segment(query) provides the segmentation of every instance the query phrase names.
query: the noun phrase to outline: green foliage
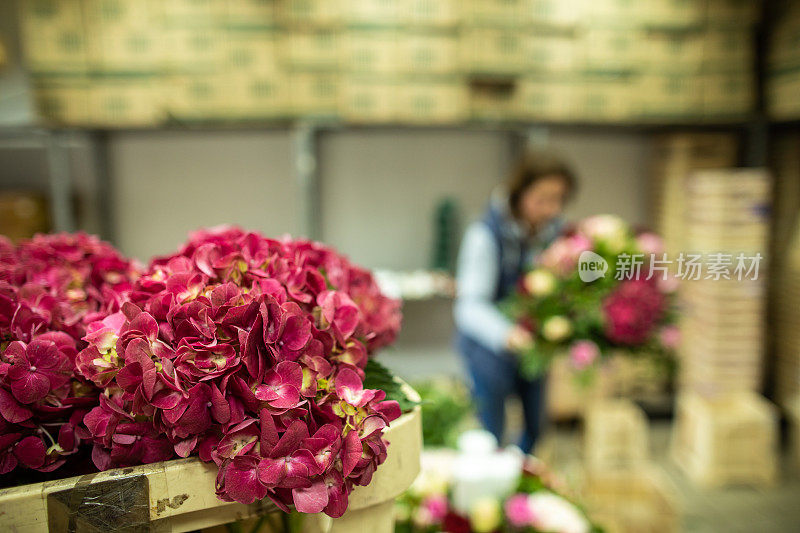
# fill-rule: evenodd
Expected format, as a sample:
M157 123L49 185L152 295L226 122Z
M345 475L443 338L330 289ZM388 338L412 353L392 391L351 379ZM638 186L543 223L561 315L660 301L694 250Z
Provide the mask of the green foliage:
M365 368L365 372L364 389L378 389L386 392L386 400L394 400L398 402L402 411L407 412L413 409L419 403L408 396L401 383L390 370L380 363L370 358Z
M459 227L458 207L455 199L449 197L440 201L435 208L434 223L434 242L431 265L433 269L454 273L458 246L458 241L460 232Z
M454 447L465 422L472 413L472 406L470 396L463 385L452 380L450 381L427 381L414 384L414 389L420 394L422 401L421 406L422 410L423 440L425 446L436 447Z

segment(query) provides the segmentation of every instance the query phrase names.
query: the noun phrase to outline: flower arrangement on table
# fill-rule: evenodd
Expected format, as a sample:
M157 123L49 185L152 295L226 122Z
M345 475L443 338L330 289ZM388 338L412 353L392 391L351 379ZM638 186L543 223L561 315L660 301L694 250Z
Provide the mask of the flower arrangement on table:
M562 481L537 459L530 456L525 458L512 490L501 496L487 495L474 499L467 509L460 508L454 497L453 481L434 468L425 469L411 488L399 498L396 504L396 522L395 533L432 533L441 531L447 533L543 532L550 533L585 533L602 531L591 522L582 508L565 496L566 490Z
M673 306L673 294L677 285L676 279L669 273L661 239L653 233L635 233L622 219L611 215L598 215L583 220L570 232L554 241L541 255L536 265L521 279L516 292L504 304L509 315L518 323L531 332L534 340L531 346L520 354L522 371L531 377L543 373L555 357L567 354L573 367L586 377L603 358L615 353L651 356L663 362L671 361L679 339Z
M55 470L85 443L95 466L102 470L195 455L218 466L216 493L223 500L249 503L268 497L284 510L342 516L354 485L367 485L387 454L383 430L401 414L402 392L371 356L396 338L401 318L398 301L383 296L370 273L323 245L305 240L275 240L234 228L197 231L177 253L152 260L146 269L124 258L109 245L84 234L41 236L17 246L0 241L0 473L9 473L18 466L44 471ZM365 381L386 385L383 390L366 388Z

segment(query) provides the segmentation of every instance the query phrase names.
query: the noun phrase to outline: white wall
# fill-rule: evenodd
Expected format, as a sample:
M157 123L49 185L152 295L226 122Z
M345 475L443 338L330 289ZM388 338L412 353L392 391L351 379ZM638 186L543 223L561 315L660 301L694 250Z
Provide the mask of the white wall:
M360 129L325 133L320 137L320 192L322 239L369 267L418 268L428 265L432 245L434 204L446 196L454 196L461 204L464 223L480 214L492 188L504 179L512 157L509 135L485 131ZM142 258L173 250L193 228L222 223L236 223L273 235L298 231L302 226L298 208L300 199L294 176L291 132L279 130L267 132L195 132L117 133L110 142L110 168L113 178L113 212L118 244L125 253ZM646 220L647 137L638 134L560 131L551 132L550 143L572 161L580 177L580 194L567 214L574 217L600 212L614 212L637 224Z
M579 180L579 191L575 201L567 209L566 217L574 219L603 212L617 214L633 224L644 224L648 219L648 177L650 169L649 152L650 141L648 136L635 133L622 133L604 134L599 132L557 131L550 135L550 143L572 163Z
M123 133L114 135L110 144L110 171L113 181L113 215L117 244L124 253L143 259L172 251L184 240L189 232L200 227L226 223L238 224L273 236L295 231L299 221L297 213L298 197L294 181L290 134L285 131L264 132L189 132Z
M374 267L410 269L428 266L432 249L434 209L437 203L450 195L458 201L465 221L475 217L481 212L493 187L502 180L509 163L510 145L507 135L488 132L427 131L413 129L398 132L388 131L359 131L333 134L323 139L321 146L321 174L322 238L347 253L356 261Z

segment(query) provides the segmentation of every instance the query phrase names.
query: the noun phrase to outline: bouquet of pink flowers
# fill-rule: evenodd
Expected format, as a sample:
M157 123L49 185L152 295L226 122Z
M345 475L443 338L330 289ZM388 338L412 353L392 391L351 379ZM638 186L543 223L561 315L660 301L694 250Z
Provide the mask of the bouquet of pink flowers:
M510 316L533 334L534 344L521 355L522 370L529 376L538 375L546 369L554 357L568 355L573 366L579 370L589 370L604 357L614 352L653 356L669 362L678 342L678 331L674 323L673 294L676 288L676 280L669 271L660 238L652 233L635 234L623 220L611 215L599 215L582 220L574 230L556 240L541 255L536 265L520 280L517 291L505 304Z
M175 254L155 259L141 274L113 253L107 257L81 256L71 246L53 246L43 255L61 260L60 268L23 268L51 290L44 296L33 296L21 278L18 257L38 259L44 254L15 251L4 243L0 297L0 330L11 343L2 345L0 372L0 413L4 424L22 425L40 440L42 424L30 422L31 402L51 411L54 400L59 408L80 391L86 400L72 414L44 455L67 453L81 441L91 443L93 464L101 470L194 455L219 467L216 490L220 499L249 503L268 497L285 511L292 504L298 511L342 516L347 507L348 495L354 485L366 485L387 454L383 430L402 413L399 403L383 390L364 387L371 368L381 371L370 359L376 350L392 342L400 329L400 303L382 295L370 273L320 244L302 240L276 240L228 227L198 232ZM39 470L57 461L39 461L24 443L25 433L3 429L14 459ZM3 471L13 462L4 458Z
M510 493L500 498L484 497L479 499L466 511L458 510L453 501L449 480L438 477L436 473L423 471L412 487L396 501L396 522L395 533L501 533L505 532L590 533L602 531L597 525L593 524L582 508L565 495L568 491L563 482L535 457L527 457L515 487Z

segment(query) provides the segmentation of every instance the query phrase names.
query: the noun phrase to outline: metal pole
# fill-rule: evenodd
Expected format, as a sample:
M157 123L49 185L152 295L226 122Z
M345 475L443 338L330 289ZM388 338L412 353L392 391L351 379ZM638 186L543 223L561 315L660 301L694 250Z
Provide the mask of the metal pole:
M91 136L94 163L95 185L95 199L100 226L100 236L105 240L113 243L116 236L112 213L113 187L108 151L109 133L100 131Z
M68 143L68 133L52 131L46 134L46 147L49 171L50 207L54 231L74 232L76 228L75 218L72 206L72 194L71 171Z
M308 123L299 123L296 129L294 143L294 159L296 179L299 191L298 208L300 215L299 233L311 239L318 240L322 238L321 232L320 213L318 167L318 131L314 124Z

